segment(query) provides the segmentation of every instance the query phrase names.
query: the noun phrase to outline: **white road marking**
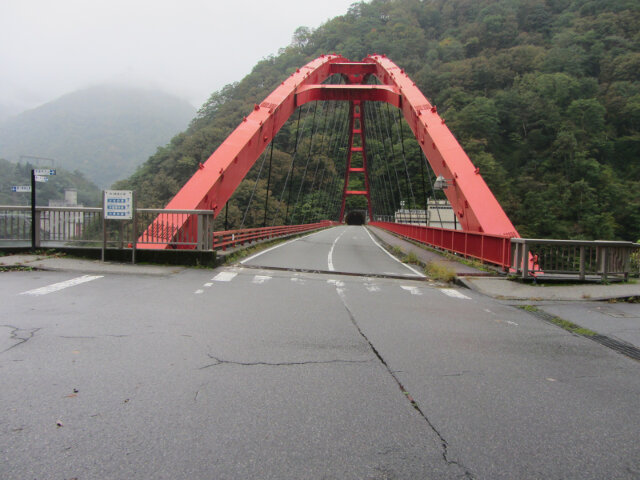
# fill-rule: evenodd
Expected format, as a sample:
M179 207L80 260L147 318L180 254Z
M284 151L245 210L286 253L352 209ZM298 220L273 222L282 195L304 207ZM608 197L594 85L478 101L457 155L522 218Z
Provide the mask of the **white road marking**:
M298 277L292 277L290 280L297 283L304 284L306 283L306 280Z
M363 225L362 229L363 228L370 238L375 245L377 246L390 257L413 272L416 275L420 277L425 277L425 275L419 271L408 265L402 262L397 258L390 253L379 244L373 237L367 229Z
M208 282L203 285L206 287L211 287L213 284L214 283Z
M214 281L223 282L229 282L238 275L234 272L220 272L219 274L215 276L212 280Z
M470 300L471 298L459 292L458 290L449 288L444 288L439 290L443 293L453 298L468 299Z
M412 286L401 286L401 288L405 290L410 292L413 295L418 295L418 296L422 295L422 293L418 287Z
M196 290L194 293L197 294L201 294L205 291L201 289Z
M517 323L512 321L506 320L506 324L507 323L511 325L518 326L518 324Z
M239 262L243 264L258 257L259 256L264 254L277 248L279 248L289 244L309 237L323 232L325 230L320 230L320 231L309 234L301 237L295 238L289 241L274 246L259 252Z
M331 271L335 271L335 270L332 259L335 246L340 238L347 230L345 229L334 241L332 245L328 254L328 270Z
M327 283L334 285L337 287L344 287L345 285L346 284L342 281L333 279L329 279L328 281L327 279Z
M255 275L253 278L252 283L257 284L262 284L271 279L273 277L269 276L259 275Z
M74 286L91 281L104 277L101 275L97 276L83 275L85 276L78 277L65 281L57 283L47 286L27 291L20 293L22 295L26 295L35 296L44 295L58 291L69 287Z
M370 292L376 292L380 291L380 287L378 285L370 283L365 283L364 285L366 289Z

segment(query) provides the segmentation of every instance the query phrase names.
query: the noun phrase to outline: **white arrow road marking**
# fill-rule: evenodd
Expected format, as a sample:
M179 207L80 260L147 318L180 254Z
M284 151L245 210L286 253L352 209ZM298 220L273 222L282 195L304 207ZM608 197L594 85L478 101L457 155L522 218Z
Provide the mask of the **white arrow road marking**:
M27 291L21 293L21 295L28 295L35 296L44 295L58 291L66 288L84 283L104 277L102 275L98 276L83 275L85 276L78 277L62 282L57 283L47 286Z
M471 298L459 292L458 290L449 288L444 288L439 290L443 293L453 298L467 299L471 299Z
M215 276L216 277L212 278L213 281L224 282L229 282L238 275L234 272L221 272Z

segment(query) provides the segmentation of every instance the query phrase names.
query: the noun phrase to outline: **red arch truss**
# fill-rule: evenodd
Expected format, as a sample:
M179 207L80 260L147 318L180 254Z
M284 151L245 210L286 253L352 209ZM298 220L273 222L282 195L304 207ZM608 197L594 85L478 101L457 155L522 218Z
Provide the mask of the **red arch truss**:
M296 108L308 102L317 100L372 101L387 102L401 109L405 118L436 175L442 175L452 185L444 191L464 230L517 237L517 232L481 176L437 112L404 71L383 55L370 55L360 62L352 62L338 55L322 55L299 69L283 82L243 120L167 205L166 209L214 210L216 217L250 169ZM349 82L345 85L321 84L326 79L333 74L341 74ZM377 77L382 85L364 85L370 75ZM186 222L180 225L172 225L172 232L187 228Z

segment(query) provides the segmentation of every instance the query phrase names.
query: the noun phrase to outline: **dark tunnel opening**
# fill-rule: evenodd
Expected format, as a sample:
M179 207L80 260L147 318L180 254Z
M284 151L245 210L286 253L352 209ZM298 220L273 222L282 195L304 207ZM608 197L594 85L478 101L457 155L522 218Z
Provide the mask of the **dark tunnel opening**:
M350 211L346 216L345 222L349 225L363 225L366 223L365 212L363 211Z

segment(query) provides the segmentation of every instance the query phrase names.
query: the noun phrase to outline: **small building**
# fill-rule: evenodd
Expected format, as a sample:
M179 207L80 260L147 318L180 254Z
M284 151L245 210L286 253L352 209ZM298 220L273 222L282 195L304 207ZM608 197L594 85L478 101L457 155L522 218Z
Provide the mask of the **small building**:
M394 221L397 223L402 223L441 228L459 230L462 228L455 215L452 206L446 199L440 200L430 198L427 202L427 210L421 209L400 209L395 212Z
M83 233L84 212L69 210L72 208L84 207L77 202L77 190L74 188L65 189L64 200L49 200L49 207L55 207L41 213L40 221L42 240L64 241L72 239L81 238Z

